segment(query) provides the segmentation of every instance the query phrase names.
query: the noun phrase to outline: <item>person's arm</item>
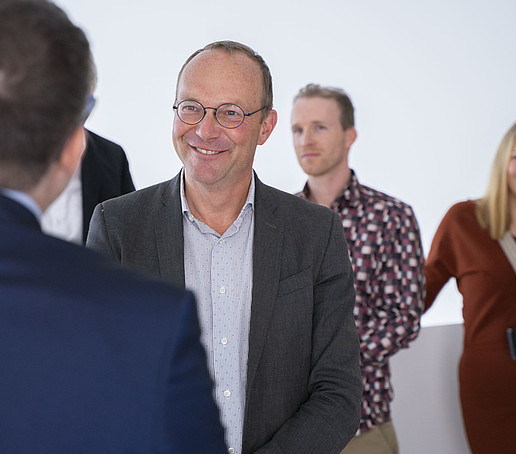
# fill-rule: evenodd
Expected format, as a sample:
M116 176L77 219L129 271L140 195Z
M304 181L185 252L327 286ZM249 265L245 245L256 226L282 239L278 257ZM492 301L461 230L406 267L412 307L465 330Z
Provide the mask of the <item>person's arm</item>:
M425 313L432 305L440 291L450 278L454 276L456 267L455 264L453 250L453 243L449 234L449 230L453 220L454 207L453 207L443 218L436 232L432 241L431 246L425 265L425 273L427 289L424 304Z
M110 238L108 230L105 221L103 203L101 203L96 206L91 219L86 243L86 247L94 250L104 255L112 258L119 262L120 262L120 252L119 248L116 248Z
M362 393L358 338L353 316L355 297L353 276L342 226L338 217L335 215L323 260L317 275L313 291L314 303L312 333L312 351L305 353L311 357L311 370L307 384L309 397L300 407L296 414L283 424L268 443L256 451L257 454L283 454L288 453L305 454L322 453L329 454L333 453L338 454L355 434L359 424Z
M128 161L125 152L121 147L121 182L120 195L135 191L135 188L130 171Z
M425 292L424 261L419 228L411 208L407 206L385 226L382 234L384 241L380 255L379 268L372 271L370 294L361 294L359 298L368 298L366 304L357 304L357 316L361 346L362 366L382 364L400 349L408 347L410 342L416 338L420 329L420 320Z

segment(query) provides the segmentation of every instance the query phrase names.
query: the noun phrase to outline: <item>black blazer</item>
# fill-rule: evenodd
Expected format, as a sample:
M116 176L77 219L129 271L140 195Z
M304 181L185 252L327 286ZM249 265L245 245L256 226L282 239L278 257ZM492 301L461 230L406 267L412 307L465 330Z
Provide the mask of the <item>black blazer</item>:
M96 205L108 199L134 191L135 189L129 169L129 165L124 151L121 146L87 130L87 144L81 167L81 175L83 206L83 243L85 243L91 217Z

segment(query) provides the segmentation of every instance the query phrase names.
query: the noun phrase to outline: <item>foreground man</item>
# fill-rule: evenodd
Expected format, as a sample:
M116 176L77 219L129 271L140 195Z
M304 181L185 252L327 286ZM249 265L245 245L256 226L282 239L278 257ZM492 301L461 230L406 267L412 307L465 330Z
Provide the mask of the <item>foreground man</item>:
M263 59L247 46L233 42L217 42L196 52L186 61L178 77L173 128L174 146L184 165L179 175L169 181L101 204L94 212L87 244L110 255L125 265L139 269L194 291L197 297L202 330L202 339L207 351L230 454L266 453L291 454L338 453L355 433L358 425L361 394L358 341L352 313L354 302L353 278L342 227L338 217L328 210L264 185L253 172L252 165L257 145L265 143L275 127L277 114L272 108L272 85L269 70Z
M355 319L360 339L362 372L364 389L360 427L357 435L343 452L347 454L382 454L399 452L396 437L390 416L390 402L393 396L390 379L389 358L401 348L406 348L419 332L424 289L423 258L419 228L412 210L408 205L383 193L360 184L348 163L349 151L357 136L354 126L354 110L350 99L342 90L310 84L299 91L294 101L291 122L294 145L300 165L309 176L301 197L331 208L340 216L344 227L355 278L356 295Z
M219 422L204 352L200 342L195 303L191 294L162 284L148 282L83 248L43 234L39 224L40 215L64 189L77 168L85 143L83 124L93 103L86 100L91 81L90 49L84 33L70 22L62 10L47 1L3 0L0 6L0 364L0 453L169 453L184 454L225 453L224 434Z

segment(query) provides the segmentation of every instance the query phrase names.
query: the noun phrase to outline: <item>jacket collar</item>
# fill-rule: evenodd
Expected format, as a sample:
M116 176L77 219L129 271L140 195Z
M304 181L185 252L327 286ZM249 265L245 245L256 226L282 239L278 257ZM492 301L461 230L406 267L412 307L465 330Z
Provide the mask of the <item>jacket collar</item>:
M4 194L4 192L0 191L0 223L12 223L12 222L41 231L40 224L36 214L30 209L22 203Z

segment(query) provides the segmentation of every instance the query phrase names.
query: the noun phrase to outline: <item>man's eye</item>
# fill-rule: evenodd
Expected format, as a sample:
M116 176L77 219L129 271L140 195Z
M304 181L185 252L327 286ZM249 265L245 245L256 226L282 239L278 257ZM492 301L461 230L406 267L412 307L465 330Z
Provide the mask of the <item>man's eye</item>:
M190 112L188 113L197 112L199 109L199 107L194 105L186 105L182 106L182 111L185 112Z

